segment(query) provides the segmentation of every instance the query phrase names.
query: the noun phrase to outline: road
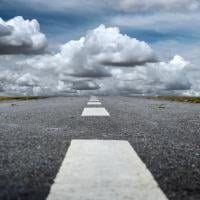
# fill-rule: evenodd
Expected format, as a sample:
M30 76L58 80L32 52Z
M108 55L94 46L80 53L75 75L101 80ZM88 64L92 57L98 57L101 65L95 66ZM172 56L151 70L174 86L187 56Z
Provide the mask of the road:
M199 104L171 102L129 97L99 97L103 107L108 111L110 116L104 117L82 117L81 115L84 108L92 106L87 104L89 97L55 97L42 100L2 102L0 104L0 154L1 158L0 169L0 199L5 200L45 200L62 163L72 139L128 140L134 149L153 175L162 190L170 200L196 200L200 199L200 108Z

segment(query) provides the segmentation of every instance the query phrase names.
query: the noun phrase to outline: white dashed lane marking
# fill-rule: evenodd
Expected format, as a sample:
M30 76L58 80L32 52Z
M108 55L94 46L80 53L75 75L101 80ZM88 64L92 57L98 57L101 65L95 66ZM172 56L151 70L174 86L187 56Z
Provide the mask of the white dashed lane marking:
M84 108L84 109L81 116L110 116L110 115L106 109L105 108L97 107L86 107L88 108Z
M97 97L91 97L89 101L99 101Z
M110 116L110 115L107 110L103 107L88 107L84 108L84 109L81 116L93 117L98 116ZM87 104L87 105L94 106L101 105L101 103L98 99L97 97L92 96Z
M101 105L101 102L88 102L87 105Z
M98 100L89 100L89 102L101 102Z
M52 186L47 200L167 200L167 198L157 184L152 175L148 170L137 154L127 141L122 141L84 140L73 140L61 167L59 172L55 178L55 182Z

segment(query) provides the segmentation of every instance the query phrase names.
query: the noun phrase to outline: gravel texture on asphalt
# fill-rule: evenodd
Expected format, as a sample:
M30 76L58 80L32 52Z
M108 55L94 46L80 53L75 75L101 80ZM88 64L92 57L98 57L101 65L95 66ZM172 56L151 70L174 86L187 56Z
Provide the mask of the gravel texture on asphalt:
M110 117L81 117L82 109L87 106L88 97L58 97L38 100L25 101L1 102L0 105L0 199L5 200L44 200L47 195L69 146L71 139L119 139L128 140L152 173L167 196L171 200L200 200L200 106L196 104L172 102L129 97L99 97L103 105L111 115Z

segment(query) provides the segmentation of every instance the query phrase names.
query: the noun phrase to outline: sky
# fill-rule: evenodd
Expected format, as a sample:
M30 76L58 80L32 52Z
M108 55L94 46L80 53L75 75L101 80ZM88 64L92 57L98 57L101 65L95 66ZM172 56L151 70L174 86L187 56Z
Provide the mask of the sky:
M45 0L0 0L0 95L32 95L36 96L51 95L86 95L90 94L99 95L181 95L200 96L200 91L200 11L200 0L100 0L59 0L55 1Z

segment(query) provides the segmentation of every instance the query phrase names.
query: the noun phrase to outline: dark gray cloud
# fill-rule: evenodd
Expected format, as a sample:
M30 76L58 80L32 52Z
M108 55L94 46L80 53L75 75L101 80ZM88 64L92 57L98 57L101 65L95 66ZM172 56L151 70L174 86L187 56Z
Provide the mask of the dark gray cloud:
M100 89L100 87L96 82L92 81L76 81L78 82L74 82L73 85L73 89L76 90L96 90Z
M148 60L148 58L144 60L136 61L137 60L133 61L135 60L131 61L126 61L128 62L124 61L120 62L119 60L119 62L109 61L110 60L106 61L102 61L101 64L107 66L122 67L128 67L141 66L145 65L147 63L154 63L158 61L156 57L152 57L150 58Z
M40 54L44 53L44 52L46 48L47 47L42 48L38 50L33 50L32 47L32 43L27 41L22 42L20 46L18 46L7 44L6 45L1 43L1 40L0 42L0 53L1 55L16 54Z
M99 67L99 68L90 69L86 69L82 71L79 72L77 71L71 74L68 74L75 77L90 78L101 78L110 77L113 75L109 72L111 71L109 71L103 67Z
M166 90L171 90L169 91L176 90L190 90L192 86L192 84L188 81L190 80L185 79L187 80L181 80L183 81L178 80L174 80L174 82L171 82L166 84Z
M7 36L11 35L13 30L14 29L10 26L5 26L0 24L0 37Z

